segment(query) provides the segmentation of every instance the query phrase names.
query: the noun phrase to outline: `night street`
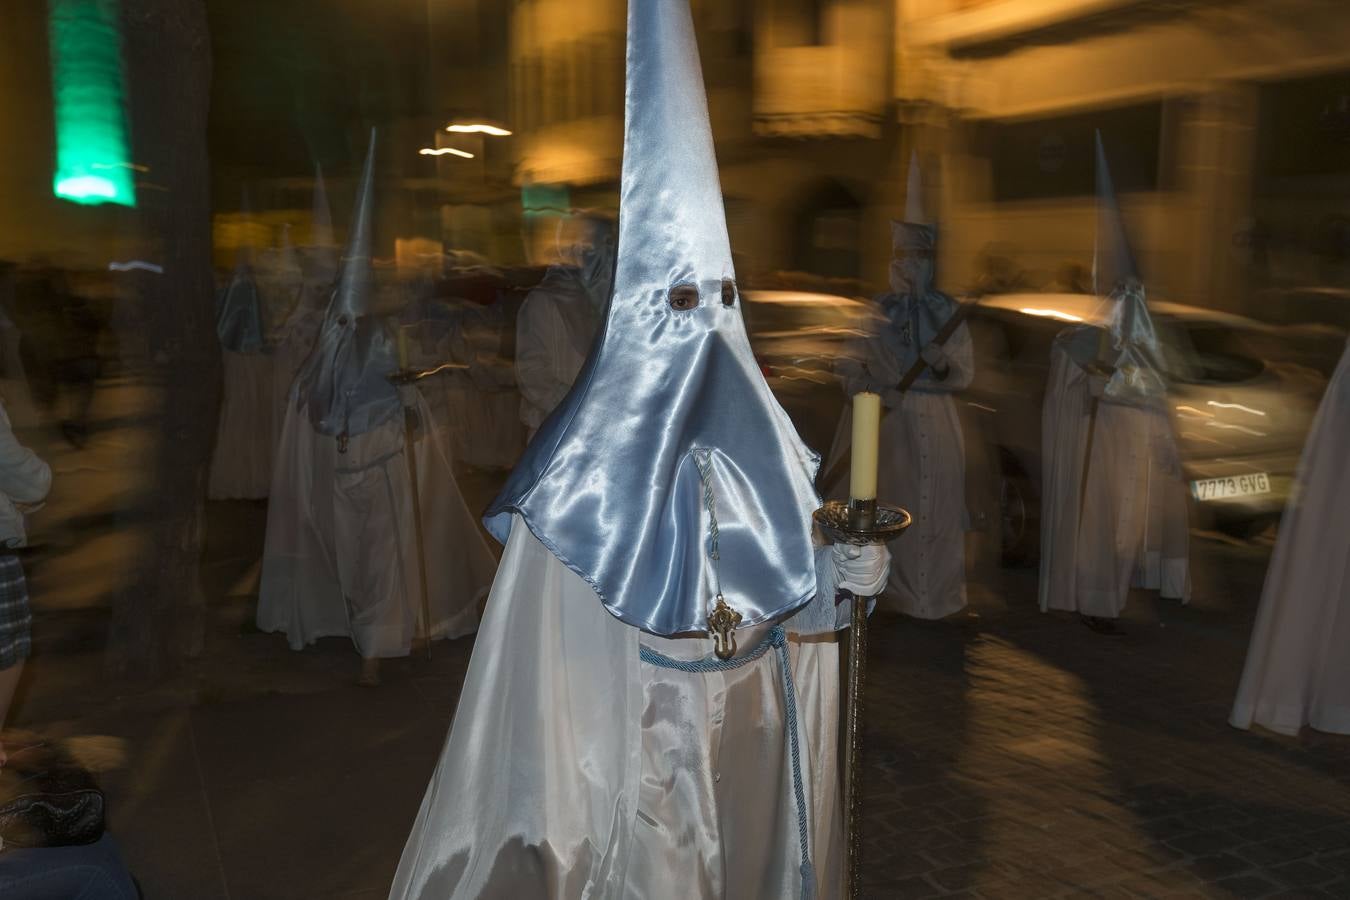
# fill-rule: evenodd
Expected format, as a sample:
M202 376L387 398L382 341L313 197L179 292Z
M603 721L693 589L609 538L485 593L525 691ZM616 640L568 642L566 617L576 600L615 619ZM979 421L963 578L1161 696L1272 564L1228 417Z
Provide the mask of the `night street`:
M879 613L874 619L867 713L866 873L871 897L1350 897L1350 748L1342 738L1311 733L1299 741L1226 725L1269 547L1200 535L1195 541L1195 594L1189 609L1136 593L1119 639L1094 635L1071 617L1035 611L1035 570L1005 569L987 586L972 585L972 614L933 624ZM383 898L446 733L471 649L471 639L436 643L433 657L392 661L379 689L354 686L356 658L346 640L328 639L303 652L288 651L283 636L247 633L265 512L261 504L222 501L208 507L209 622L205 654L189 675L140 693L112 696L99 680L106 612L98 606L82 569L63 576L51 562L35 564L35 647L27 695L13 726L56 734L108 734L129 739L128 767L106 777L111 824L148 898ZM57 536L83 528L91 546L109 546L104 577L115 578L120 549L135 544L105 513L117 480L107 472L136 447L135 415L104 416L46 523ZM466 472L463 483L474 508L486 504L501 477ZM100 391L99 406L134 405L134 389L113 384Z

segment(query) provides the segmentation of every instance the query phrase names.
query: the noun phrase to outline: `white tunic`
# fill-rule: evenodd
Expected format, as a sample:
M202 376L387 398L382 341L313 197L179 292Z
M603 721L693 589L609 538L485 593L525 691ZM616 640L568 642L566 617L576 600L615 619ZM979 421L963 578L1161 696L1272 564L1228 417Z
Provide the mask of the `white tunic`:
M260 499L268 496L272 471L274 412L274 361L270 352L238 353L222 349L223 387L216 442L209 471L208 496L212 499Z
M1350 619L1350 518L1347 514L1350 481L1350 349L1348 345L1323 399L1303 453L1294 493L1284 514L1267 576L1242 677L1230 719L1231 724L1244 729L1256 724L1283 734L1296 734L1306 725L1321 731L1350 734Z
M260 630L284 632L294 650L325 636L350 636L363 657L407 656L421 616L421 585L402 415L368 433L351 438L345 453L339 453L337 439L316 433L292 394L280 447L268 516L257 621ZM418 429L416 456L425 543L432 637L456 637L473 632L477 624L477 602L490 584L495 566L493 555L458 489L447 450L446 423L419 400L418 416L433 427Z
M587 356L599 320L582 283L570 270L554 267L526 299L518 313L515 369L521 396L521 419L532 437L544 420L568 393Z
M666 640L645 634L609 615L586 582L558 561L516 517L485 614L450 734L405 848L390 895L393 900L506 897L540 900L667 900L798 897L801 889L798 819L784 729L783 681L775 652L725 673L690 674L651 665L639 659L639 643L675 658L696 660L712 653L707 639ZM838 651L833 635L790 641L810 845L819 898L836 898L841 891L842 839L837 775ZM741 634L741 650L749 650L757 638Z
M1102 400L1098 404L1086 479L1083 470L1092 416L1091 377L1055 342L1042 420L1043 476L1041 510L1041 552L1039 597L1041 609L1076 611L1089 616L1115 619L1123 611L1131 587L1160 590L1163 597L1190 599L1186 486L1170 422L1160 397L1137 406Z

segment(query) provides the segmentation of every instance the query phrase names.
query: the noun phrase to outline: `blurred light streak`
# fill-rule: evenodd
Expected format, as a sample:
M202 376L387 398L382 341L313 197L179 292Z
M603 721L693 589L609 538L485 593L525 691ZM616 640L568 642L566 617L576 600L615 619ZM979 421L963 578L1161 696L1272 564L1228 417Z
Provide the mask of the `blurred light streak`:
M1239 410L1257 416L1265 417L1268 414L1264 411L1244 406L1244 405L1233 403L1226 403L1210 400L1207 405L1217 408Z
M163 274L163 269L161 266L141 260L132 260L125 262L110 262L108 266L108 270L118 272L141 271L150 272L154 274Z
M1179 405L1174 408L1181 413L1183 411L1192 413L1199 417L1208 418L1214 418L1214 414L1199 409L1188 405Z
M1036 308L1021 308L1020 312L1026 314L1041 317L1052 318L1068 322L1083 322L1083 318L1075 315L1057 310Z
M440 156L448 154L452 154L463 158L470 159L474 159L474 154L454 148L442 148L438 149L428 148L423 148L418 151L420 155L429 156Z
M1266 432L1259 431L1239 425L1214 421L1209 421L1205 423L1207 427L1217 428L1225 430L1233 430L1259 437L1263 437L1268 436Z
M55 196L82 204L111 203L134 207L136 200L129 159L124 103L123 75L120 54L119 12L117 0L48 0L48 27L57 150L53 187Z
M510 136L513 132L499 127L481 123L469 123L467 124L451 124L446 127L446 132L470 134L477 133L493 136Z
M968 401L968 405L990 413L995 413L999 410L973 401Z

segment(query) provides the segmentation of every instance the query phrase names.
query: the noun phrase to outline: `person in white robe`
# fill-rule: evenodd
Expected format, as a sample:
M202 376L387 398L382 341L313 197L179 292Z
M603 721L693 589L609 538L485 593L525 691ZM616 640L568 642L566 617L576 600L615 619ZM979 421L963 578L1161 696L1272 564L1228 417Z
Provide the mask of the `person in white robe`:
M934 287L936 229L925 222L920 199L922 187L917 161L911 161L905 222L892 222L893 258L890 267L890 292L875 299L883 321L876 333L853 341L835 367L848 396L864 390L881 394L885 412L881 428L878 495L909 510L914 522L892 551L897 555L886 593L878 600L883 606L921 619L938 619L961 611L967 604L965 577L965 533L968 528L964 439L954 395L968 387L974 376L974 352L968 328L963 323L943 345L933 340L957 309L957 302ZM849 451L852 416L847 406L838 427L827 471L836 472ZM903 393L896 388L908 370L921 358L927 365L920 377ZM847 473L833 484L823 485L833 497L847 494Z
M299 275L299 283L294 299L282 320L276 324L273 337L275 417L274 434L279 446L293 384L303 364L313 350L331 298L337 273L338 251L333 236L328 200L321 169L316 166L309 240L295 252Z
M217 307L217 330L222 352L222 394L216 441L208 475L208 496L212 499L260 499L268 497L272 474L273 434L273 362L267 338L266 315L250 248L241 246L231 278L219 296Z
M405 847L389 896L395 900L518 897L555 899L838 898L842 889L841 807L836 764L839 665L837 588L869 596L886 581L885 548L817 549L811 525L819 458L802 444L755 363L741 315L688 0L630 0L628 91L618 265L605 323L574 387L544 423L485 520L506 546L447 742Z
M601 219L590 215L588 232L569 253L567 262L579 263L552 265L542 281L530 292L518 313L515 370L521 396L521 417L531 441L544 420L567 394L582 367L612 285L614 253L610 229Z
M316 344L292 386L278 452L268 516L257 619L260 630L283 632L294 650L328 636L349 636L363 660L361 683L378 683L378 659L408 655L415 639L454 638L475 631L479 601L491 583L495 560L454 480L445 416L436 416L415 386L396 391L387 377L397 366L391 329L369 311L376 287L371 263L374 138L373 134L346 256ZM408 453L416 465L426 577L423 585ZM414 415L413 444L409 448L405 427L405 411Z
M1346 502L1350 495L1350 350L1348 343L1322 400L1302 455L1293 493L1282 516L1230 722L1243 730L1258 725L1280 734L1295 735L1305 726L1324 732L1350 735L1350 598L1350 522Z
M1113 621L1122 614L1132 587L1160 591L1162 596L1187 601L1190 593L1187 489L1166 403L1164 355L1152 323L1121 220L1099 138L1098 145L1098 282L1112 285L1106 328L1087 324L1066 329L1054 340L1042 422L1043 462L1039 602L1042 610L1077 611L1089 627L1104 634L1120 634Z

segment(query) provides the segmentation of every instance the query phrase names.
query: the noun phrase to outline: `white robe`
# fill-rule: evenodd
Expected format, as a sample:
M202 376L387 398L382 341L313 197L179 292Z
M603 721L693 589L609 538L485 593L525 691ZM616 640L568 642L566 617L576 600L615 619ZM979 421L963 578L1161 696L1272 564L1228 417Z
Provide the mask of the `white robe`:
M1039 597L1041 610L1065 610L1102 618L1117 618L1123 612L1131 587L1160 590L1162 596L1190 600L1187 490L1170 421L1161 397L1138 406L1100 400L1080 517L1080 498L1092 409L1091 378L1056 342L1053 351L1042 422L1041 551Z
M297 305L274 335L273 346L273 426L274 450L279 445L284 428L291 389L300 370L313 348L324 319L324 310Z
M469 369L437 379L451 423L452 450L456 459L467 465L492 469L511 468L525 448L526 432L520 418L521 401L510 362L502 358L501 345L503 323L499 310L486 309L476 304L462 304L454 326L446 336L431 347L421 342L414 346L425 364L452 361L467 365Z
M317 434L292 396L280 447L268 516L257 621L260 630L285 632L291 647L297 650L321 637L350 636L363 658L407 656L421 620L421 586L402 415L367 433L351 438L345 453L339 453L337 439ZM432 638L453 638L475 631L478 601L491 583L495 564L492 554L458 488L447 449L446 422L419 399L418 416L432 427L419 429L416 447Z
M274 446L274 360L269 352L241 353L222 350L223 389L216 442L209 471L208 496L212 499L260 499L269 496Z
M959 415L951 393L968 387L974 375L973 347L968 329L962 325L944 346L950 364L946 379L921 378L903 395L894 390L882 392L885 409L879 439L878 494L882 501L897 504L911 513L914 522L902 538L889 546L893 556L887 591L877 601L883 606L921 619L938 619L962 610L967 605L964 544L969 523L965 499L965 447ZM849 395L879 383L897 385L905 374L899 362L878 337L854 342L851 359L839 365ZM852 408L846 404L825 471L829 471L851 448ZM843 498L848 494L847 475L837 484L824 486L832 497Z
M1305 447L1294 493L1282 519L1276 546L1270 563L1246 661L1230 720L1234 726L1246 729L1255 723L1278 733L1294 735L1305 725L1321 731L1350 735L1350 573L1350 515L1346 515L1350 489L1350 345L1330 382Z
M438 900L478 898L688 900L695 898L793 898L801 891L798 819L785 735L782 678L775 652L726 673L687 674L640 661L640 642L672 658L695 659L711 654L711 642L701 638L666 640L642 633L609 615L586 582L557 560L516 517L485 614L450 734L405 848L390 894L391 900ZM842 890L842 834L837 768L838 644L830 635L790 641L811 855L820 899L833 900ZM757 638L741 634L741 651L749 650ZM832 582L820 589L833 597Z
M529 294L518 313L515 370L520 392L522 396L520 416L532 437L546 418L568 393L586 359L598 322L598 317L580 281L561 269L552 269L541 284Z

